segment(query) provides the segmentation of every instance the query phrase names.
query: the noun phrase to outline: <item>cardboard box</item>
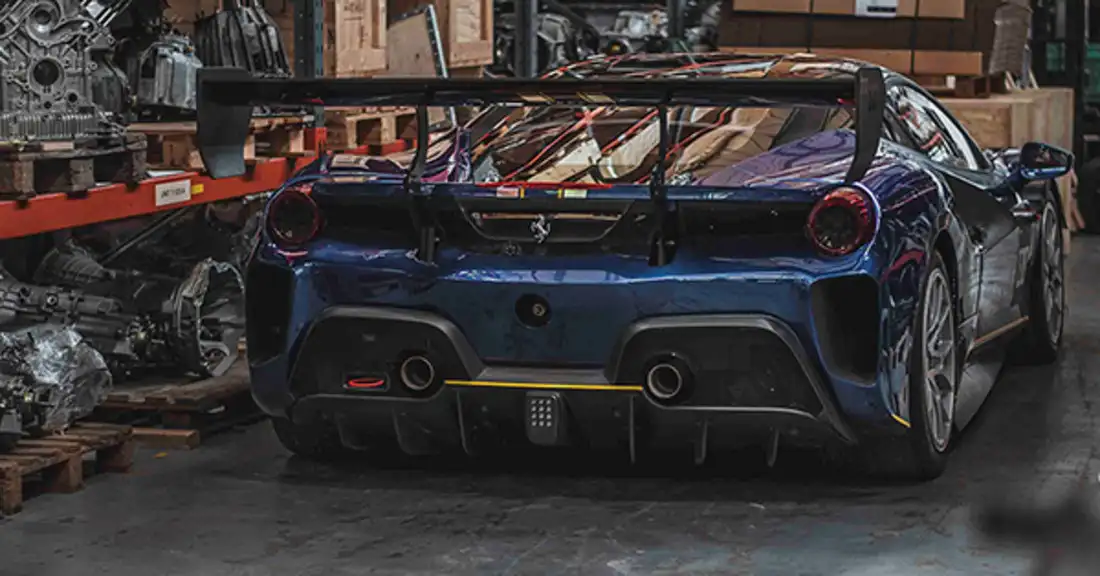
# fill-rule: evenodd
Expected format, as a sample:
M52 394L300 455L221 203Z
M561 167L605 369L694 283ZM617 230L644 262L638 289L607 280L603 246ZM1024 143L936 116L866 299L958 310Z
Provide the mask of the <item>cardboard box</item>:
M384 70L386 66L386 0L331 0L324 3L325 12L323 22L324 54L324 75L337 77L363 77ZM221 4L221 0L173 0L172 5L164 12L184 33L192 33L194 21L217 12ZM291 70L295 69L295 53L294 4L289 0L263 0L264 8L277 25L290 62Z
M868 49L831 48L765 47L753 47L749 46L733 47L722 46L720 51L746 54L761 53L782 54L811 53L819 55L854 59L876 64L907 75L944 76L948 75L963 76L980 76L983 65L981 53L920 50L915 51L891 49L878 50Z
M965 0L966 19L888 18L871 18L790 12L786 13L736 12L733 2L756 1L760 0L732 0L722 4L718 29L718 44L723 47L756 48L756 52L793 49L818 53L859 50L854 57L878 63L904 73L935 75L983 75L992 50L994 27L993 15L1000 0ZM804 0L774 0L774 7L789 8ZM815 6L820 2L842 2L846 0L814 0Z
M732 0L733 11L738 12L810 14L849 16L857 16L857 0ZM895 17L906 18L927 18L964 19L966 15L966 0L912 0L897 0Z
M390 4L389 9L393 18L398 18L403 14L409 13L426 4L434 5L439 28L444 47L444 57L449 68L456 68L490 64L493 60L493 7L492 0L389 0Z

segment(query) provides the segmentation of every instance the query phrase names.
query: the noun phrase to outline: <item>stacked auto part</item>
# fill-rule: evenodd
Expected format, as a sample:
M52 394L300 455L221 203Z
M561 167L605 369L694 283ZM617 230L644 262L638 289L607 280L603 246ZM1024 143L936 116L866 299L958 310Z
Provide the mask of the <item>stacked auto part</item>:
M17 442L23 435L24 427L33 428L43 419L43 407L48 405L48 401L43 402L32 388L27 384L28 379L22 376L6 375L0 375L0 453L5 453L14 448Z
M536 17L537 69L542 73L601 54L615 55L639 52L708 51L716 48L719 3L715 2L686 2L684 21L688 24L679 42L670 38L667 12L664 6L645 3L603 3L542 0ZM494 74L513 75L514 71L515 36L518 31L513 1L496 2L494 61L491 70Z
M55 251L43 262L36 279L51 286L0 280L0 328L18 327L49 323L71 326L104 355L116 375L127 376L137 372L181 372L200 377L216 376L224 373L237 358L237 345L242 335L243 287L240 275L232 264L207 260L198 263L182 278L103 268L86 254L75 250Z
M195 42L199 59L207 66L244 68L255 75L290 76L291 68L276 24L261 6L254 4L252 0L228 0L226 9L195 22Z
M142 29L123 40L118 59L125 68L128 82L134 93L134 103L141 118L161 118L194 113L196 109L197 72L202 66L190 38L178 33L170 27L161 25Z
M112 19L127 7L127 0L105 5L93 0L10 0L0 5L0 140L70 140L78 138L118 135L124 130L111 115L96 103L96 80L120 77L110 60L116 42L108 27Z
M598 33L583 22L557 13L539 13L537 17L537 51L540 71L550 70L572 62L582 60L596 54L599 41ZM496 21L496 29L494 51L494 72L514 75L513 59L516 29L513 14L505 13L500 15Z
M0 453L10 450L24 434L40 434L64 430L77 419L86 416L104 400L112 385L112 378L103 357L74 329L53 323L39 324L11 332L0 332Z

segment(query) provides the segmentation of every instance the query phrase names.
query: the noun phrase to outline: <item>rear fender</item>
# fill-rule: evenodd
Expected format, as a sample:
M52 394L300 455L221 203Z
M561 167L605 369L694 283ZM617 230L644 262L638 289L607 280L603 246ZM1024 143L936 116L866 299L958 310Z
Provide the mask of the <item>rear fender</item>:
M913 329L923 281L928 269L931 254L937 250L937 242L944 238L948 240L954 257L946 257L950 272L957 281L960 310L975 310L977 284L969 282L970 272L978 264L965 256L967 239L963 226L948 210L946 189L942 182L930 177L919 182L885 208L876 245L882 264L878 269L881 307L880 370L884 400L897 421L907 424L910 420L908 403L909 361L915 336Z

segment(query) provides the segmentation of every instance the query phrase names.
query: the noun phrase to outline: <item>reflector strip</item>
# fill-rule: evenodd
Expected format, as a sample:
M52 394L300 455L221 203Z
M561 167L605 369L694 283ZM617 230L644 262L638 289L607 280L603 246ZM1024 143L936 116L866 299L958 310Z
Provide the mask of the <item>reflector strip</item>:
M347 380L347 384L348 388L366 389L376 388L384 386L386 380L377 378L356 378Z
M911 424L910 423L899 416L895 414L891 414L894 420L906 428L911 428Z
M529 389L560 390L578 390L601 391L630 392L642 392L642 386L587 384L543 383L492 382L486 381L445 380L445 384L454 386Z

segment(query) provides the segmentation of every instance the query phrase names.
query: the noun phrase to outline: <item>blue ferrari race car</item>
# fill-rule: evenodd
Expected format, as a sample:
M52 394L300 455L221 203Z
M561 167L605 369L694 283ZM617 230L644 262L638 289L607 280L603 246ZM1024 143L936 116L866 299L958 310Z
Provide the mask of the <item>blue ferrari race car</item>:
M266 79L215 67L200 72L199 139L206 166L215 178L244 173L243 147L253 106L408 106L417 109L414 150L397 156L323 155L273 195L247 274L248 353L255 399L273 419L278 438L294 453L314 457L390 443L411 454L565 445L616 450L634 460L656 448L691 450L698 463L715 451L745 443L763 445L770 461L787 442L836 447L893 474L923 480L940 475L957 433L973 419L1008 356L1047 363L1058 354L1063 325L1063 212L1054 179L1068 173L1072 154L1041 142L1017 150L983 151L936 98L903 76L863 63L804 55L658 54L609 57L576 63L538 79ZM460 107L476 109L468 120L457 122Z

